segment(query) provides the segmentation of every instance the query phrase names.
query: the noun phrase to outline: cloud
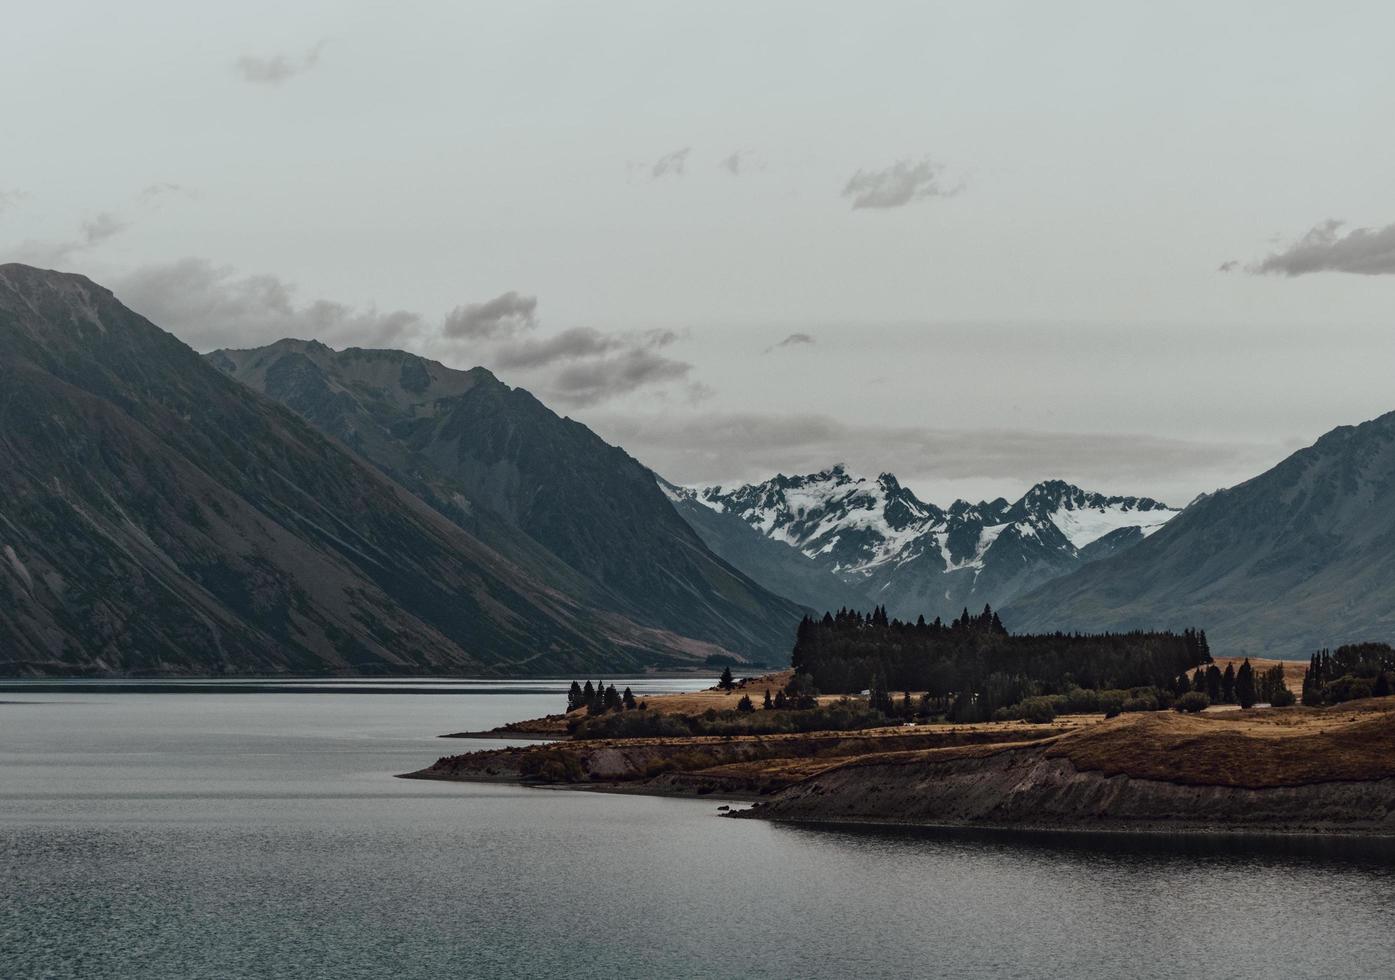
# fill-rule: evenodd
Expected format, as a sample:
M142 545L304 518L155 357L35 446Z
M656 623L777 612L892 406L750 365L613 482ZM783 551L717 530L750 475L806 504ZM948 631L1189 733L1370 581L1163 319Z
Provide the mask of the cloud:
M650 177L655 180L668 176L680 177L685 174L687 160L691 150L690 145L661 156L650 168Z
M533 369L549 365L557 362L604 355L623 348L626 342L619 336L605 334L592 328L581 327L568 329L548 338L519 341L502 347L493 357L493 363L501 368Z
M248 83L276 86L311 70L318 64L325 41L321 40L299 57L278 54L267 57L243 55L234 62L234 70Z
M965 483L975 481L1014 482L1023 487L1056 475L1095 489L1136 493L1151 485L1175 485L1179 474L1195 476L1201 485L1214 486L1223 475L1252 473L1275 461L1276 447L1247 444L1197 442L1134 434L1060 433L1020 430L931 430L905 426L854 425L823 415L774 415L692 411L645 417L615 414L588 415L588 423L670 480L685 484L739 483L765 479L777 472L788 474L816 472L839 460L864 473L894 472L906 482Z
M344 304L322 299L298 304L295 285L271 274L241 276L231 267L217 266L205 259L189 257L172 263L142 267L114 281L114 292L128 306L196 348L204 351L220 347L255 347L287 337L319 340L332 345L384 346L402 342L420 332L422 321L418 314L403 310L381 313L371 308L358 311Z
M138 201L143 205L149 206L157 204L162 199L173 196L195 196L193 190L177 183L164 181L150 184L143 188L137 196Z
M1345 223L1331 218L1311 229L1297 241L1282 251L1271 254L1248 271L1258 274L1273 274L1294 277L1312 273L1329 271L1363 275L1382 275L1395 274L1395 223L1380 229L1358 228L1340 236L1337 230Z
M65 265L77 255L99 246L131 227L129 222L109 212L101 212L83 221L78 236L64 241L52 242L29 240L18 246L16 252L19 259L33 265L43 267L57 267Z
M1224 273L1228 273L1236 270L1240 264L1238 260L1227 260L1218 266L1217 271Z
M458 307L447 315L442 329L447 338L476 340L502 336L511 337L536 325L537 298L510 291L485 302Z
M840 195L845 198L852 198L852 209L893 208L901 207L918 200L934 197L946 197L956 195L962 187L945 187L940 180L944 168L927 158L916 160L902 160L880 171L858 171L848 181Z
M766 348L762 353L769 353L777 349L803 345L812 345L816 343L816 339L812 335L802 332L796 332L790 334L781 341Z
M764 169L763 165L750 150L738 150L719 161L719 166L733 176L739 176Z
M25 192L15 189L0 189L0 214L22 201L28 196Z
M616 356L565 366L551 378L546 391L554 397L577 406L586 406L630 393L642 388L687 381L693 368L691 364L664 356L651 346L633 346ZM688 390L695 396L705 389L695 385Z

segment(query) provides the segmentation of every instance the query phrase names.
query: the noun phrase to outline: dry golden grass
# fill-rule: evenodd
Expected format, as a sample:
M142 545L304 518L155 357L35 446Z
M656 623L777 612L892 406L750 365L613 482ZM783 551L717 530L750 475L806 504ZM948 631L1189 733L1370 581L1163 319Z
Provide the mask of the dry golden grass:
M1077 768L1192 785L1215 785L1257 788L1395 777L1395 698L1363 700L1323 709L1295 707L1219 714L1185 715L1165 711L1121 717L1054 740L1045 753L1070 759Z

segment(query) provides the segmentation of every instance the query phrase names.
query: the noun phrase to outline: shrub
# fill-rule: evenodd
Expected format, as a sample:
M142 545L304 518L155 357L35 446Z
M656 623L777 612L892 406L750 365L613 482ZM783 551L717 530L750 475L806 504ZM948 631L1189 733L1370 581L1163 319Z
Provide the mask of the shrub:
M1296 700L1295 695L1286 686L1275 691L1271 696L1271 706L1280 708L1292 706Z
M1121 711L1128 712L1155 711L1158 710L1158 704L1156 698L1150 694L1141 696L1133 697L1126 699L1121 706Z
M744 695L737 703L736 710L741 713L750 713L756 711L753 703L748 695Z
M1034 724L1042 724L1054 721L1056 714L1052 701L1047 698L1036 697L1027 699L1021 702L1022 716L1024 721Z
M1208 696L1201 692L1192 691L1184 694L1177 700L1174 706L1178 712L1195 713L1201 712L1211 704Z

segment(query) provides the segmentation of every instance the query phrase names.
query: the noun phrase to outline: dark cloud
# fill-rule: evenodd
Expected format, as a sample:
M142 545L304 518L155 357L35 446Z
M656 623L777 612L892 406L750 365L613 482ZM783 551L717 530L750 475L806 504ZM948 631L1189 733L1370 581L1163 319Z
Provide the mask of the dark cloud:
M512 336L536 326L537 297L522 295L512 290L485 302L458 307L447 315L442 331L447 338L473 340Z
M928 158L917 160L902 160L880 171L859 171L849 179L842 192L843 198L852 198L852 209L880 209L900 207L921 199L952 196L960 191L960 187L946 187L941 181L943 167Z
M816 343L816 339L812 335L802 332L796 332L790 334L782 340L765 349L764 353L769 353L777 349L803 345L812 345Z
M278 54L267 57L244 55L237 59L233 67L243 80L252 84L279 85L314 68L318 63L325 43L323 39L298 57Z
M402 347L455 362L464 359L506 372L506 380L533 388L544 400L573 405L594 405L647 387L657 393L676 384L692 398L704 390L690 379L692 365L662 353L680 338L674 331L606 332L587 327L567 329L550 336L526 335L536 327L537 298L510 291L485 302L458 307L437 324L407 309L384 313L323 299L299 302L296 285L272 274L246 275L200 258L187 258L176 262L140 268L113 282L114 290L127 305L199 350L261 346L283 338L316 339L332 346Z
M616 442L669 479L685 484L737 483L768 478L775 473L812 473L842 459L863 473L892 472L906 480L1015 482L1025 486L1056 475L1098 489L1125 492L1176 481L1179 474L1195 475L1204 486L1217 473L1252 473L1274 461L1275 447L1178 440L1135 434L1081 434L1010 430L934 430L903 426L852 425L828 416L780 416L711 412L691 412L645 418L632 415L591 415L587 420L610 441Z
M645 388L687 381L692 371L691 364L664 356L652 346L632 346L617 355L566 366L552 376L547 385L546 392L556 398L577 406L592 405Z
M26 241L15 250L21 260L37 266L58 268L65 265L75 257L106 242L129 228L130 223L109 212L102 212L82 222L78 237L58 242Z
M1236 270L1240 264L1238 260L1227 260L1218 266L1217 271L1224 273L1229 273Z
M750 150L738 150L719 161L719 166L733 176L739 176L764 169L763 165Z
M343 304L323 299L302 303L296 301L296 286L270 274L241 276L228 266L217 266L204 259L191 257L167 264L142 267L115 281L113 290L124 303L197 349L259 346L284 338L317 339L335 346L386 346L401 343L421 331L421 316L408 311L379 312L373 309L357 310Z
M1294 277L1312 273L1329 271L1363 275L1395 275L1395 223L1380 229L1359 228L1342 235L1337 234L1344 222L1332 218L1311 229L1297 241L1282 251L1272 254L1249 271L1259 274L1273 274Z
M650 177L656 180L668 176L680 177L685 174L687 160L691 150L690 145L661 156L650 168Z
M581 327L566 330L547 338L522 340L502 347L493 357L493 363L501 368L533 369L564 361L605 355L623 348L626 342L619 336L605 334L592 328Z

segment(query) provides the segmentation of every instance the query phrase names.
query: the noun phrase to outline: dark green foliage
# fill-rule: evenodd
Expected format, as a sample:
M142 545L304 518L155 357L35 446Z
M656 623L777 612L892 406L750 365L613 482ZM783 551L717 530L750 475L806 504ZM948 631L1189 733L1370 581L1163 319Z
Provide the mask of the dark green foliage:
M820 691L838 693L869 691L873 708L892 714L891 690L927 692L923 714L942 714L954 721L986 720L999 708L1014 705L1029 697L1062 693L1078 688L1098 690L1144 688L1154 708L1174 698L1179 675L1210 661L1203 633L1197 631L1087 635L1061 633L1038 636L1010 636L989 607L976 617L966 610L950 624L891 620L880 606L869 615L847 610L801 621L791 661L799 677L807 675Z
M1387 675L1395 670L1395 649L1384 643L1369 642L1341 646L1336 651L1322 650L1312 655L1303 680L1303 704L1308 705L1334 704L1365 697L1388 696L1392 685Z
M583 690L578 682L573 681L570 687L566 710L569 712L584 706L586 703Z
M1056 713L1051 700L1043 697L1027 698L1021 702L1021 714L1024 721L1035 724L1044 724L1054 721Z
M1237 700L1236 693L1236 673L1233 664L1228 664L1221 678L1221 692L1219 700L1224 703L1233 703Z
M637 706L636 700L630 688L627 686L622 693L621 700L624 710L635 710Z
M762 707L764 710L772 710L774 706L771 693L769 689L765 689Z
M1240 704L1242 709L1248 709L1256 703L1256 688L1253 669L1246 657L1235 677L1234 692L1236 701Z
M1203 692L1189 691L1178 698L1174 706L1178 712L1195 713L1202 711L1210 705L1210 700Z
M1211 702L1218 703L1222 702L1223 686L1223 676L1219 668L1213 664L1206 671L1206 693Z
M735 681L730 666L726 666L723 670L717 686L723 690L729 691L735 688Z
M737 702L736 710L741 713L750 713L756 711L753 703L748 695L743 695L741 699Z

